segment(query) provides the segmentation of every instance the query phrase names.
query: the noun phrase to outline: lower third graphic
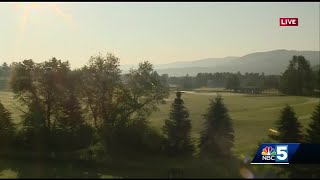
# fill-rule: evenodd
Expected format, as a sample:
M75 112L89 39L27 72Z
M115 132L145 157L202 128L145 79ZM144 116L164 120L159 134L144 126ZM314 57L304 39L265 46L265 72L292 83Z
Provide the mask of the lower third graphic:
M288 145L278 144L262 144L259 149L256 155L251 164L289 164Z

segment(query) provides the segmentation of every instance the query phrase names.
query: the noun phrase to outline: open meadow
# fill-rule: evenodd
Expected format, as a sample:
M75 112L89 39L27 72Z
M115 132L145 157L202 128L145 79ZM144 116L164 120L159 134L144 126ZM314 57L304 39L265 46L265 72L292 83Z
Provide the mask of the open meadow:
M267 137L267 133L269 133L269 129L275 129L275 121L279 118L282 107L287 104L291 105L294 109L299 120L304 127L307 126L310 121L310 116L316 105L320 100L319 98L292 96L280 96L258 95L252 95L229 93L220 93L221 94L228 109L234 125L235 133L235 152L239 155L241 154L246 155L250 153L253 149L257 147L257 143L264 138ZM211 92L200 93L186 92L181 96L189 110L190 116L192 123L192 132L194 138L198 138L202 129L204 120L202 115L206 112L209 104L209 100L215 97L218 93ZM159 110L153 113L150 119L152 125L160 129L163 126L164 120L168 115L172 101L174 100L175 94L171 93L166 104L159 105Z
M234 125L235 133L235 145L234 150L237 155L247 155L256 147L258 142L267 136L269 129L275 129L275 121L279 118L281 108L287 104L291 105L294 109L299 120L305 128L310 121L310 116L316 105L320 100L319 98L295 96L281 96L259 95L237 94L236 93L222 92L221 94L228 109ZM218 94L214 92L198 92L186 91L182 96L186 106L189 110L190 116L192 123L192 134L193 138L198 139L203 126L203 115L207 110L209 104L209 100L215 97ZM152 114L150 118L150 124L161 132L161 129L170 111L170 107L175 97L175 93L171 91L169 98L166 99L166 103L158 105L159 109ZM0 99L6 108L10 111L15 122L19 123L23 109L15 99L13 93L0 91Z
M235 131L235 146L233 149L237 158L242 159L246 156L252 159L251 155L257 147L258 143L270 133L269 129L275 129L275 122L279 117L280 111L284 105L288 104L293 107L300 122L305 128L310 122L310 116L316 105L320 99L318 98L295 96L265 95L253 95L224 92L219 92L222 97L232 119ZM142 177L143 174L148 177L166 177L166 170L162 168L174 164L185 164L182 166L186 169L185 160L174 160L169 163L161 159L148 171L150 176L145 171L141 172L141 168L145 170L144 161L150 161L146 159L139 162L135 165L126 167L122 165L118 166L112 163L109 167L104 167L99 170L100 174L96 172L98 168L75 167L71 168L64 163L59 165L50 163L42 168L42 176L57 177L51 174L58 170L62 177L117 177ZM192 127L192 136L196 141L200 138L200 133L203 128L203 115L207 110L209 104L209 100L215 97L218 93L207 91L203 92L185 91L182 96L186 106L189 110ZM1 161L0 177L6 178L13 177L35 177L31 170L36 169L34 163L9 161ZM165 120L168 116L171 104L175 97L175 92L171 91L170 95L163 104L158 105L158 110L152 113L149 119L150 125L160 132ZM14 97L13 92L8 92L0 91L0 99L4 106L12 113L12 117L15 123L19 124L21 115L23 114L24 109ZM23 165L23 171L18 172L13 169L7 167L9 163L17 165L21 168ZM195 169L193 164L190 170L185 174L191 177L201 170ZM189 164L197 163L193 161ZM61 170L55 168L58 166ZM93 176L89 174L93 172ZM267 169L270 167L263 167Z

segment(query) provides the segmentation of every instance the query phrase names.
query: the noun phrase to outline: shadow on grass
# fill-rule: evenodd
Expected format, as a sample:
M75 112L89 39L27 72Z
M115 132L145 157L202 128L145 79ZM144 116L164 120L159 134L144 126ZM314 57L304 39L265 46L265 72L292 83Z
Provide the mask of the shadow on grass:
M61 162L48 162L32 161L11 160L7 160L3 161L6 167L2 167L0 171L7 169L9 169L17 173L17 177L20 178L99 178L99 173L93 169L87 170L86 168L77 166L73 163ZM6 177L6 174L2 175Z
M144 157L139 159L119 159L106 162L102 164L95 163L91 163L87 161L54 161L52 160L48 161L25 160L1 160L0 172L5 170L8 172L2 176L4 178L15 177L9 174L15 174L19 178L240 178L238 163L236 162L225 160L206 160L182 158L176 158L154 157L148 158Z

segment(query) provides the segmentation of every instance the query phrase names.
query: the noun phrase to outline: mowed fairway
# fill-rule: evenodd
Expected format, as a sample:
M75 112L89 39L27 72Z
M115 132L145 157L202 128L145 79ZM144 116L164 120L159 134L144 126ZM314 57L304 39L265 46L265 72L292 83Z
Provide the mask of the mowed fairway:
M257 148L257 143L263 138L267 137L270 128L275 129L275 122L279 117L281 109L285 104L292 105L298 118L305 128L310 122L310 116L316 105L320 99L318 98L301 97L293 96L275 96L251 95L228 93L219 93L223 96L224 102L228 109L234 125L235 133L235 146L234 151L238 154L248 155L252 150L252 148ZM192 123L192 133L194 138L198 139L203 128L203 121L204 123L203 115L207 110L209 103L209 99L214 98L218 93L198 93L189 92L181 94L186 106L189 110L190 116ZM168 116L171 104L175 97L175 93L171 93L166 104L159 105L159 110L153 113L151 119L151 124L160 129L163 125L165 120Z
M320 99L316 98L291 96L275 96L251 95L228 93L220 93L223 97L225 103L233 120L235 132L235 146L234 151L237 153L246 155L252 151L252 148L256 148L258 142L267 136L270 128L275 129L275 122L279 117L281 108L286 104L292 105L298 118L305 128L310 122L310 116ZM187 108L189 109L190 117L192 121L192 136L196 139L198 139L203 127L204 120L202 115L206 112L209 104L209 99L213 98L218 94L209 92L203 93L186 92L186 93L181 94ZM150 118L151 125L157 128L160 132L165 120L168 116L171 104L175 98L175 94L172 92L166 102L166 104L159 104L159 110L153 113ZM18 109L23 109L15 99L12 92L0 92L0 99L6 108L10 111L15 122L19 122L22 112Z

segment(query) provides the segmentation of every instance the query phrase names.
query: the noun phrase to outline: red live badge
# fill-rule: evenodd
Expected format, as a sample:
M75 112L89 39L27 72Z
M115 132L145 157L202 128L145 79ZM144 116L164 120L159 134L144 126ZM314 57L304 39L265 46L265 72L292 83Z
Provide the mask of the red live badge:
M280 26L298 26L298 18L280 18Z

